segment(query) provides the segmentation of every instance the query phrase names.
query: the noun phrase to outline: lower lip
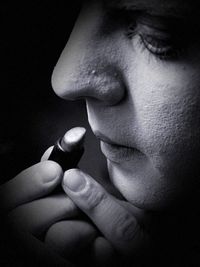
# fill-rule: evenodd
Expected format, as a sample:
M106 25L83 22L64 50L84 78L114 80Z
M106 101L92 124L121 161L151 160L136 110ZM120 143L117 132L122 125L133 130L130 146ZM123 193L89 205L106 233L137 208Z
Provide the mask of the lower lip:
M117 145L109 144L105 142L101 141L100 143L102 152L105 156L105 157L111 161L115 162L116 163L121 163L121 162L133 160L135 156L136 149L131 148Z

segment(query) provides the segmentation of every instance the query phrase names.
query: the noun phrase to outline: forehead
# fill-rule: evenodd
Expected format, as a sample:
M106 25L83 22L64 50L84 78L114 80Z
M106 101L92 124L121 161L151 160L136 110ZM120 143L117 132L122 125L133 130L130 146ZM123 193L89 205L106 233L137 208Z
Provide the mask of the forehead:
M197 0L142 0L110 0L109 2L105 3L105 5L110 7L131 10L138 10L145 11L151 15L166 16L186 18L194 16L199 16L200 12L199 13L198 2Z

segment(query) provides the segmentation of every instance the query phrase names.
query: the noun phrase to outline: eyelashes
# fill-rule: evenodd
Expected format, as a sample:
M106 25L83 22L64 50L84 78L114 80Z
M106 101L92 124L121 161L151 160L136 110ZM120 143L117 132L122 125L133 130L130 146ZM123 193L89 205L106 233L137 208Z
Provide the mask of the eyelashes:
M167 41L156 39L155 37L142 35L143 34L139 34L140 40L140 44L143 44L146 49L152 54L159 58L160 59L165 60L174 59L178 59L181 55L183 51L183 49L178 47L177 45L172 42L171 43Z
M127 33L128 39L132 39L136 36L140 37L139 38L139 45L142 46L143 51L145 49L152 55L153 55L157 58L163 60L175 60L179 58L184 53L185 49L184 50L183 40L180 40L174 37L174 35L166 32L162 32L153 28L147 27L143 27L143 25L139 25L135 26L131 25L128 29Z

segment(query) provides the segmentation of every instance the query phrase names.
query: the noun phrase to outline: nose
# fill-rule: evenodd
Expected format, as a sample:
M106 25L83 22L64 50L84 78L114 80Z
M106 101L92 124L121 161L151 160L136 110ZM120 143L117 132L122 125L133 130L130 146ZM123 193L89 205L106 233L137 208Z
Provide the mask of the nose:
M88 7L83 7L69 40L60 57L54 69L52 76L52 86L56 94L64 99L75 100L83 98L92 98L101 101L110 105L114 105L122 100L124 96L125 90L123 79L119 65L117 62L118 55L117 48L115 48L113 40L102 33L103 17L101 13L101 8L96 4Z

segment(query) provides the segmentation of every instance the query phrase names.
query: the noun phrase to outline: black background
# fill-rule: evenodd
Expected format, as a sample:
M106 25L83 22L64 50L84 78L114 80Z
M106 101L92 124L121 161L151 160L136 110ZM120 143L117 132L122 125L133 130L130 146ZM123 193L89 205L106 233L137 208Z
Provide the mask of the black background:
M78 11L78 4L69 6L46 1L34 1L22 4L17 1L17 3L4 3L2 8L3 22L3 36L1 36L2 44L1 52L3 60L2 64L1 105L1 153L3 160L3 177L1 182L8 179L25 167L33 163L41 154L40 150L46 148L47 142L39 137L44 128L46 128L46 139L51 139L51 135L53 131L50 124L52 120L56 124L55 118L53 113L54 105L63 106L63 101L58 100L52 91L50 81L53 68L68 38ZM45 118L44 112L49 113ZM52 118L48 119L49 115Z
M2 166L1 169L1 183L13 177L23 169L39 161L44 151L51 145L70 128L74 126L85 126L88 130L86 142L87 148L81 164L90 172L91 162L98 154L92 146L99 150L87 123L84 102L67 102L57 97L53 91L51 85L51 74L60 54L68 39L80 9L80 1L62 2L34 1L23 4L18 2L15 3L7 3L2 5L3 29L2 40L2 76L1 91L2 95L1 100L1 112L0 153ZM91 170L93 175L98 175L99 170ZM90 158L90 164L88 164L88 158Z
M90 130L87 121L87 117L85 111L85 106L83 102L67 102L57 97L51 87L51 74L62 50L67 42L80 8L80 2L76 1L67 2L33 1L28 1L24 3L18 1L14 2L7 2L1 5L2 30L1 33L1 84L0 123L1 127L0 136L1 178L0 183L3 183L12 178L22 170L38 162L46 149L51 145L70 128L74 126L85 126L88 132L86 140L86 152L79 166L84 169L96 178L100 180L105 173L105 162L102 156L99 152L99 147L96 140ZM14 238L10 229L8 231L1 227L1 242L0 247L1 251L0 262L0 266L37 266L46 264L53 266L61 266L55 265L56 257L50 257L53 252L43 251L46 256L42 257L42 249L31 250L22 245L24 243L18 243L21 236ZM30 246L41 247L37 241L34 246L34 242L29 244Z
M85 106L83 102L70 102L62 100L55 95L51 87L51 74L62 50L67 42L80 8L80 2L74 0L70 2L41 1L37 1L18 2L11 2L1 3L1 67L0 130L0 148L1 176L0 183L3 183L12 178L22 170L38 162L46 149L53 144L58 138L64 134L66 130L74 126L85 126L88 132L86 140L86 151L80 164L80 167L90 173L93 177L109 186L109 180L102 180L102 177L107 177L105 174L105 161L100 152L97 142L89 128L85 111ZM45 249L36 239L31 242L23 242L24 237L21 235L13 234L10 228L5 228L5 225L0 223L0 266L64 266L62 260L51 251Z

